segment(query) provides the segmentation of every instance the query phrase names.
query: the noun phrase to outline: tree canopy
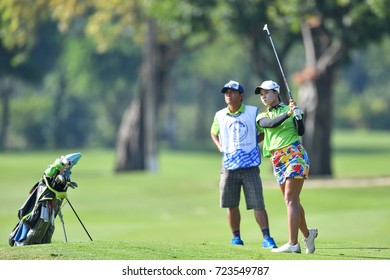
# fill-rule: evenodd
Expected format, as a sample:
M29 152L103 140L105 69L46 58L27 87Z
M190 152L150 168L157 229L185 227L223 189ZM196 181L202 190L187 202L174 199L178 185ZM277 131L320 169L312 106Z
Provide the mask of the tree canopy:
M1 111L0 144L2 148L24 147L29 148L66 147L89 145L118 147L121 142L123 147L117 156L124 154L122 169L143 169L148 167L130 165L143 158L157 156L157 147L165 142L172 148L187 147L208 148L208 131L214 111L222 104L217 94L222 84L231 79L239 79L246 87L247 102L262 106L251 94L256 85L267 78L275 80L283 87L283 81L267 37L262 28L266 23L270 26L288 81L306 114L307 131L304 140L312 159L313 174L331 175L331 138L333 126L390 129L383 118L390 109L386 91L388 80L384 75L389 67L389 62L376 52L387 51L388 44L390 8L384 0L371 1L355 0L325 1L288 1L250 0L246 1L194 0L109 1L39 0L32 1L4 0L0 3L0 75ZM379 97L367 107L365 100L371 97L367 89L368 85L376 87ZM151 140L149 152L143 145ZM356 95L358 99L348 99L349 94ZM346 110L337 110L342 102ZM376 66L368 69L369 62ZM136 111L139 115L129 114Z

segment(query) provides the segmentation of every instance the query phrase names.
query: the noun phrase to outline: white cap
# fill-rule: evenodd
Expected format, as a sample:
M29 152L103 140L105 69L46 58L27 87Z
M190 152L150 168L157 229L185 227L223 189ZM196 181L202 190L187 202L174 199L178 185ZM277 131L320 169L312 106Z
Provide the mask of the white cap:
M255 94L260 94L260 90L262 89L269 90L276 90L279 94L280 92L280 87L276 82L269 80L265 81L259 86L255 88Z

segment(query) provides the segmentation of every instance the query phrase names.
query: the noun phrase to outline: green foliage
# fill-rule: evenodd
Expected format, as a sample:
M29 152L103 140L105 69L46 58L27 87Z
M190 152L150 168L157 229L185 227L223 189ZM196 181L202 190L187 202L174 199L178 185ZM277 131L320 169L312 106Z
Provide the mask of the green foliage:
M18 139L17 135L23 135L23 140L29 140L27 141L23 141L23 144L17 143L20 141L11 141L12 145L11 148L43 148L47 143L47 132L49 131L50 123L50 115L51 101L44 96L36 94L30 92L30 94L15 100L12 104L12 113L11 117L13 125L14 136ZM18 144L18 146L14 146L14 144Z
M79 127L70 134L78 134L81 138L77 140L62 137L66 146L80 145L111 146L115 145L116 132L123 113L138 87L139 64L141 64L145 17L153 16L158 24L159 43L170 43L175 40L173 52L184 46L189 50L179 57L179 61L172 71L172 89L175 102L177 127L174 133L179 142L179 147L193 148L196 144L205 143L201 148L207 147L209 125L214 112L225 104L218 93L222 84L230 79L237 79L245 85L247 103L262 106L251 93L261 77L281 77L270 70L273 66L278 71L273 54L261 29L265 22L270 23L280 56L285 46L302 39L299 30L301 20L311 20L315 23L319 14L323 14L324 24L332 34L332 38L340 38L348 43L347 47L353 49L362 47L389 32L388 27L389 8L384 1L265 1L261 0L239 1L209 1L205 0L167 1L64 1L33 1L5 0L0 2L0 32L1 72L40 83L37 90L26 85L12 97L12 124L9 129L11 148L44 147L48 133L47 120L52 119L50 102L62 76L66 81L66 99L77 104L79 117L70 116L70 105L66 105L63 127L68 131L74 127ZM390 47L387 39L379 44L372 44L367 49L351 52L353 74L349 73L337 86L334 103L336 127L389 129L388 86L388 56L384 55ZM304 50L295 48L283 62L289 80L294 71L304 67ZM194 137L200 134L193 124L201 112L204 116L202 126L206 132L202 141ZM159 120L159 135L164 134L167 118L163 113ZM266 66L263 74L255 73L254 62ZM18 97L32 93L37 99ZM39 112L33 112L27 105L32 103ZM256 61L252 61L253 53L260 55ZM22 61L27 62L22 69ZM20 68L15 68L17 61Z
M46 21L37 26L36 26L34 34L29 36L34 36L34 45L23 47L17 47L9 49L4 40L3 42L0 34L0 51L2 58L0 61L0 72L4 75L9 75L26 82L36 84L40 83L45 75L53 69L58 56L62 50L62 43L61 38L56 30L55 22Z
M149 1L145 6L146 14L156 20L158 32L158 39L160 43L168 43L176 40L181 41L185 38L191 37L188 45L193 46L208 40L210 36L210 32L213 32L214 28L212 24L212 18L211 14L216 5L216 1L204 0L195 0L171 1Z
M388 92L390 86L390 82L387 74L390 68L390 61L387 55L385 55L390 47L390 39L387 35L380 44L370 44L367 49L356 51L352 59L351 65L345 68L343 72L345 79L340 82L336 92L337 96L335 106L335 111L336 123L337 127L382 129L386 130L390 129L390 124L388 121L390 117L390 98Z
M21 94L12 104L11 110L12 128L13 134L10 136L18 141L10 140L10 148L18 149L22 148L31 149L41 149L46 148L50 145L53 135L54 119L57 123L60 128L56 135L59 139L59 146L64 147L81 147L85 145L90 136L88 132L94 123L89 120L90 112L88 100L83 99L77 96L67 96L61 105L61 113L58 119L54 118L55 98L49 97L45 90L49 91L49 89L30 89L22 87L20 90L26 90L25 94ZM56 81L56 77L51 76L52 81L47 83L49 88L52 84L50 83Z
M127 45L120 42L135 41L139 43L143 41L143 33L144 23L142 20L144 15L143 10L144 1L115 1L109 2L102 0L92 1L85 3L86 7L81 16L86 22L85 29L87 36L92 38L96 42L98 52L103 53L111 49L123 49ZM74 2L78 5L84 5L82 2Z
M85 130L82 136L87 138L94 145L107 146L112 146L115 142L116 130L120 123L124 110L134 95L137 87L137 74L141 60L140 52L140 48L131 44L125 52L110 50L103 53L95 53L95 44L87 38L83 37L82 38L69 36L66 41L66 47L62 55L59 67L65 69L63 70L67 83L66 88L67 94L74 98L82 100L84 108L79 108L84 115L92 114L95 118L83 118L83 125L90 130ZM63 123L66 129L74 124L69 123Z
M16 50L12 59L11 64L15 66L25 61L28 56L28 52L35 42L35 32L39 24L41 19L48 15L44 7L44 3L41 1L30 1L27 3L21 3L17 0L5 0L0 2L0 37L2 45L8 50Z
M208 92L207 98L203 103L208 103L210 99L215 103L221 103L223 100L222 96L219 94L222 87L228 80L233 79L241 82L244 86L248 84L252 75L250 71L250 59L247 53L242 52L242 44L236 40L238 39L229 33L208 46L182 56L175 68L175 75L184 77L177 81L178 90L178 102L185 104L192 103L200 94L196 93L201 91L200 81L207 81L208 86L204 89ZM221 49L225 55L221 58ZM250 94L248 85L248 95Z
M378 17L382 19L390 16L390 8L387 1L385 0L368 0L367 3L371 9Z

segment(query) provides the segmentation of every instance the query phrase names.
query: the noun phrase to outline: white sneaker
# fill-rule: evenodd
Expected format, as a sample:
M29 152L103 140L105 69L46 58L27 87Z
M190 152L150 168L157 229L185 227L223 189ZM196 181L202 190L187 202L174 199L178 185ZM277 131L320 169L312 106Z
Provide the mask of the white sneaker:
M287 243L278 248L275 248L271 250L272 252L281 253L301 253L301 250L300 245L298 242L296 245L292 245L289 243Z
M318 229L309 229L309 235L307 238L303 238L304 245L306 248L306 252L307 254L311 254L314 253L315 249L315 245L314 241L315 239L318 235Z

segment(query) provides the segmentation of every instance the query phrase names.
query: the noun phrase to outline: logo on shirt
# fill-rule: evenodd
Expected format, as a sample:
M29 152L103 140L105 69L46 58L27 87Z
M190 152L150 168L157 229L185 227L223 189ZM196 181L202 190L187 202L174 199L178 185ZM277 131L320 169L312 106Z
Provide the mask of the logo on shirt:
M229 131L231 131L233 135L232 136L234 142L237 143L241 142L242 141L247 137L248 133L248 126L244 123L238 120L235 121L229 125Z

